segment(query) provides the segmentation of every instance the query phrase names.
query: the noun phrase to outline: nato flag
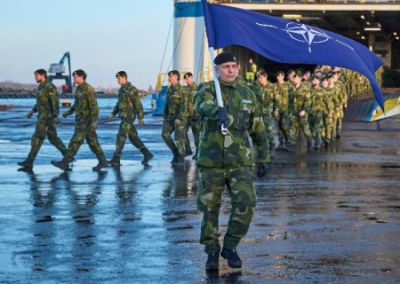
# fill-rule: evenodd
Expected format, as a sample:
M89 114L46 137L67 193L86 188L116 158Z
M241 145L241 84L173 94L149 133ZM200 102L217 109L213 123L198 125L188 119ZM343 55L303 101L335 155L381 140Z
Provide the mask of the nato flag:
M280 18L228 6L207 3L207 0L202 0L204 12L206 30L209 46L217 49L232 45L238 45L246 47L263 56L278 62L287 63L300 63L338 66L356 71L367 77L371 84L377 102L383 109L383 99L380 87L375 77L375 71L383 64L382 60L362 44L340 35L321 29L296 22L287 21Z

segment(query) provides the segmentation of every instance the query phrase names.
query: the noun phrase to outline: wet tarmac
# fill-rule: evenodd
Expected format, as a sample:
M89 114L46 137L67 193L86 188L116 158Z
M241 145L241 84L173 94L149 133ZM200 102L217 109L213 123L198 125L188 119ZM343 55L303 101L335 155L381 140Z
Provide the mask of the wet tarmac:
M218 273L206 273L203 266L206 259L202 246L198 243L201 215L196 208L197 168L188 156L185 167L177 169L170 166L171 155L161 138L161 117L145 116L147 126L138 129L140 136L155 156L149 168L140 165L141 153L127 142L123 154L123 165L119 169L109 168L93 173L92 168L97 162L85 143L79 151L72 171L64 173L51 165L49 161L62 159L60 153L46 140L39 154L32 172L18 171L17 162L24 160L30 149L30 140L36 120L25 118L34 101L30 99L11 99L0 102L15 106L0 113L0 283L400 283L400 118L394 117L380 122L380 131L375 123L345 122L343 136L326 149L307 151L303 139L295 153L275 152L268 176L256 182L258 202L255 215L248 234L237 249L243 261L243 269L230 269L221 257ZM108 159L112 157L119 119L109 122L107 118L115 103L113 99L99 99L101 109L98 137ZM61 139L67 144L72 135L74 124L73 118L67 118L58 128ZM224 234L229 214L229 197L225 193L220 218L220 230ZM150 102L147 97L143 102L149 112Z

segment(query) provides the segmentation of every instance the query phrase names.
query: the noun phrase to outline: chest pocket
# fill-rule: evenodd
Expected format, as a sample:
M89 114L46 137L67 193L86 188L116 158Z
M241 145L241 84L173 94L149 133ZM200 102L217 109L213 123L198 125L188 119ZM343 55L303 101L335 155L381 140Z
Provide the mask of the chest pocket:
M237 110L239 114L239 123L240 123L239 127L242 129L246 129L248 128L250 124L249 124L251 116L251 114L253 111L254 105L253 107L253 102L249 99L240 99L238 104L239 106L239 108Z

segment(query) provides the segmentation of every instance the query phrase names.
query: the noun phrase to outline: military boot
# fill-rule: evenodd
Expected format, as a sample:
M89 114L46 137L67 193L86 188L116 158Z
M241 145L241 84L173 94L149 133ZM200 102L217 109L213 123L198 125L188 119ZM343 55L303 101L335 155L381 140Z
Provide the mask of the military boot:
M185 149L185 156L189 156L194 154L193 153L190 147L189 147Z
M307 149L311 149L312 147L312 141L308 140L310 141L307 141Z
M105 160L107 159L102 160L104 159L100 160L98 164L96 164L98 165L92 168L94 171L98 171L102 169L102 168L106 168L108 165L107 161Z
M61 161L51 161L51 162L54 166L59 168L64 171L70 170L69 169L69 163L63 160Z
M286 147L285 146L283 143L279 143L278 147L274 150L280 151L281 150L285 150Z
M242 267L242 262L235 249L228 249L224 247L222 250L221 255L223 258L227 259L228 263L228 266L232 268L238 268Z
M146 148L142 149L141 151L144 157L141 163L146 166L148 165L148 162L155 156Z
M178 157L177 155L171 163L173 166L183 166L185 163L185 159L182 157L178 155Z
M26 160L22 162L18 162L17 164L22 167L27 168L33 168L33 163L28 161L29 160Z
M115 166L117 167L121 165L120 162L120 158L116 158L114 155L113 158L106 163L109 163L107 164L111 166Z
M219 268L219 253L209 253L208 256L207 260L205 264L205 269L208 270L218 270Z

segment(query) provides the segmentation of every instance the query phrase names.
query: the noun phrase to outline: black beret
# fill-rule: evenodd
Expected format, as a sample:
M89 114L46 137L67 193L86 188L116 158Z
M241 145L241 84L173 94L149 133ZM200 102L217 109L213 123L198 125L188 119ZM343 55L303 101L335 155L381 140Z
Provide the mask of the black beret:
M228 62L237 62L236 58L233 53L229 52L223 52L216 56L214 60L214 64L219 65Z
M179 78L180 74L178 70L173 70L168 72L168 76L171 75L177 75Z
M190 72L189 72L185 73L186 74L182 77L185 79L189 77L193 77L193 74Z

